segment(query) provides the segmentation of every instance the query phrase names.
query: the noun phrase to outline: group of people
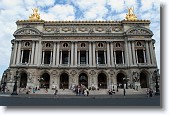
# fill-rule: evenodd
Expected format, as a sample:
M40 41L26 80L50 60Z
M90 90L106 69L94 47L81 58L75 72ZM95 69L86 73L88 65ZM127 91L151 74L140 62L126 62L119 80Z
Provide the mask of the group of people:
M75 87L73 89L76 94L76 95L80 95L89 96L89 89L83 85L82 84L80 85L73 86Z
M151 88L147 88L146 93L147 93L147 97L152 97L153 95L153 90Z
M8 91L8 87L6 85L2 85L1 87L0 85L0 90L2 93L6 93Z

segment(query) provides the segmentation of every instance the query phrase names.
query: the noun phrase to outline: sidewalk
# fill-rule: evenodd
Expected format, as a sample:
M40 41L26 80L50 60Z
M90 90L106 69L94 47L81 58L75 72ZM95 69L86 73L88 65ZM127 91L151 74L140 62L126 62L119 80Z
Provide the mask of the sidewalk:
M71 95L60 95L46 94L24 94L12 95L9 93L5 93L7 94L0 93L0 96L13 97L28 98L147 98L146 94L140 94L126 95L126 96L118 94L110 95L91 95L87 96L79 95L81 96Z

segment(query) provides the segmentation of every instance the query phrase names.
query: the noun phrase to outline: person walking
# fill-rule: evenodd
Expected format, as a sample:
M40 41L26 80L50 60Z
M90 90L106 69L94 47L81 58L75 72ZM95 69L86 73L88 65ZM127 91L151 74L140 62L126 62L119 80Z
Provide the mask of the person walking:
M55 88L54 95L57 95L58 91L57 88Z

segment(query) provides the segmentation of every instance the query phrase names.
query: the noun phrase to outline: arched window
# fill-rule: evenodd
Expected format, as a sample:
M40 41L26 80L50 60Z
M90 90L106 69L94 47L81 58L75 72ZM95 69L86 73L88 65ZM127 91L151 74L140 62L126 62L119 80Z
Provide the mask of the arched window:
M51 44L50 43L46 43L46 47L51 47Z
M85 43L81 43L81 47L85 47Z
M68 43L64 43L63 46L64 47L68 47Z
M116 43L116 47L121 47L120 43Z
M30 42L25 42L25 46L27 47L30 46Z
M98 47L103 47L103 43L98 43Z
M141 46L141 42L137 42L137 46Z

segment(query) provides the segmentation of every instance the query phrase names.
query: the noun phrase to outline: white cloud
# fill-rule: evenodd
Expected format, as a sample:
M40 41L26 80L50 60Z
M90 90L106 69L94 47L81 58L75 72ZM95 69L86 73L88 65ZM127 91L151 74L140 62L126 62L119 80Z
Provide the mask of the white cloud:
M126 8L125 7L124 0L108 0L108 3L107 4L111 6L111 10L117 12L121 12L125 10Z
M47 16L48 14L51 18L55 18L55 20L74 20L75 18L75 10L73 6L71 5L56 5L50 8L49 9L47 13L45 15ZM43 20L43 15L42 18Z
M160 5L160 1L158 0L141 0L141 5L142 5L140 9L141 9L142 12L151 10L154 6L155 10L157 7L157 10L159 6L160 7L159 3Z

